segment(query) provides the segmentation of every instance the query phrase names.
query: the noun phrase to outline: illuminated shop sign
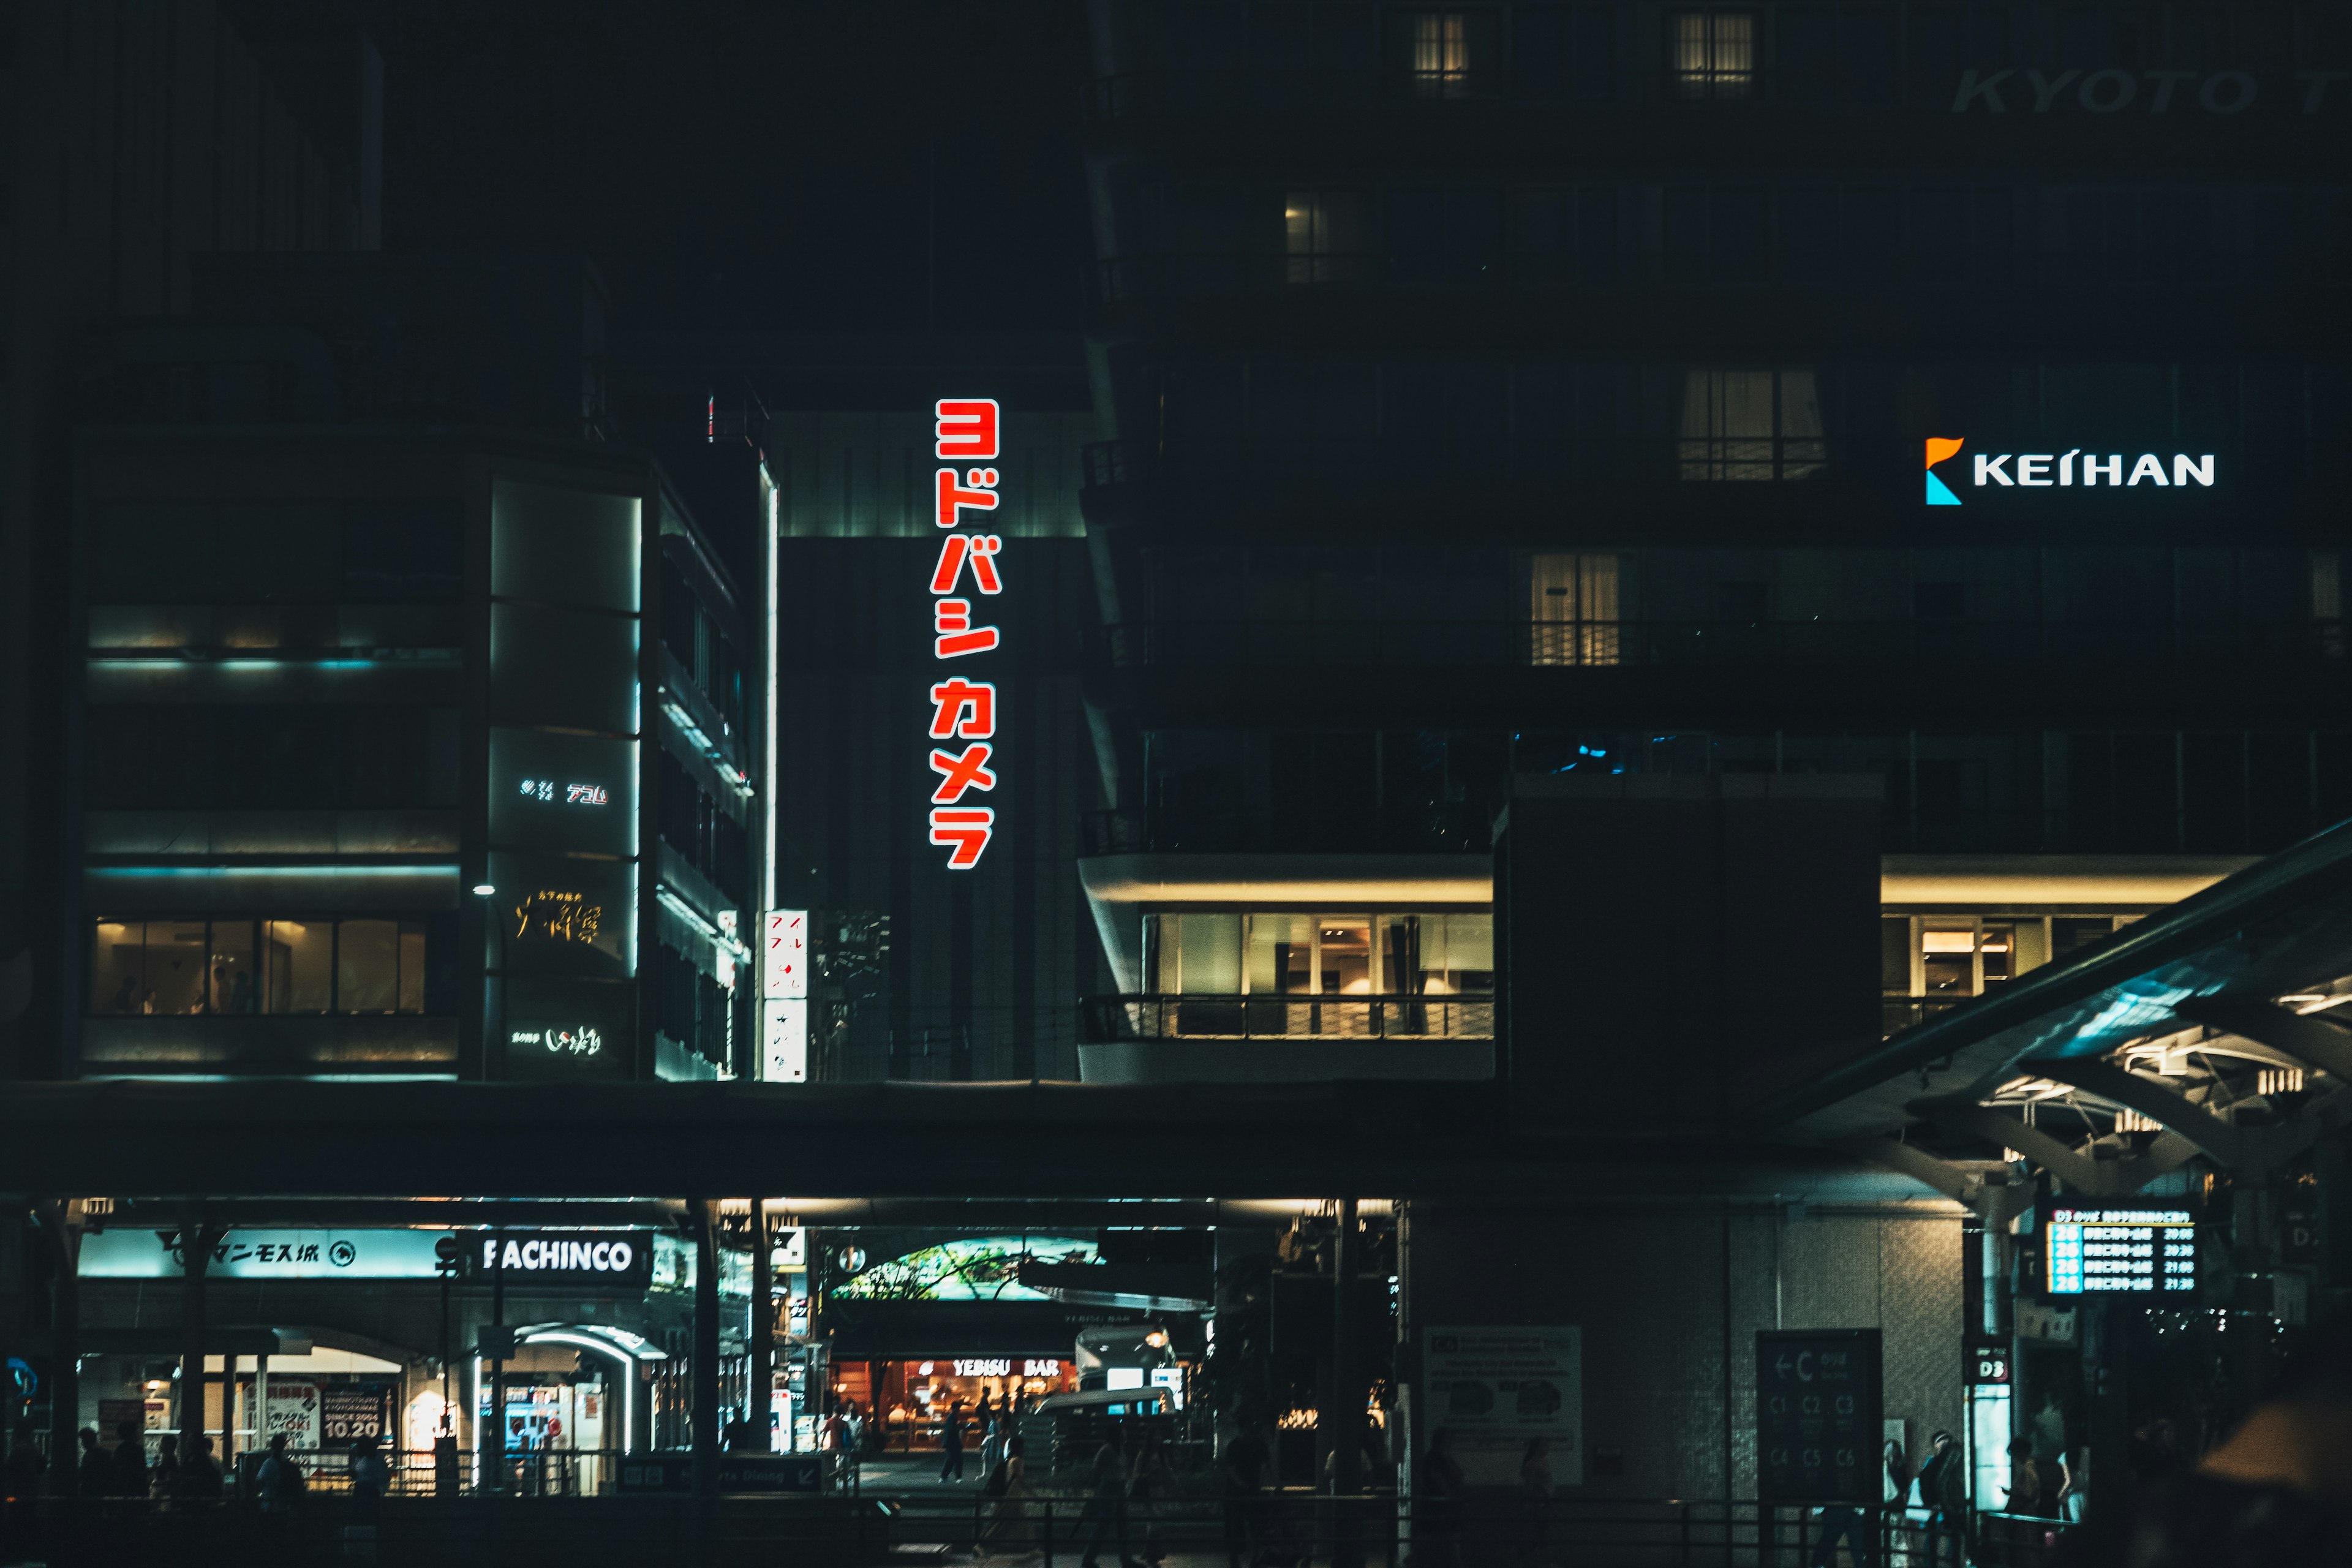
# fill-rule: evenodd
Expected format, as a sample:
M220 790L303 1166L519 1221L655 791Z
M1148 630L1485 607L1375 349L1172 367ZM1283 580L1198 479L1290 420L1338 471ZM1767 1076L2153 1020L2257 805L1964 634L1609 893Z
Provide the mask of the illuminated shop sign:
M436 1243L451 1232L427 1229L337 1230L237 1228L226 1232L215 1247L206 1272L212 1278L274 1279L430 1279L436 1277ZM175 1279L184 1277L184 1256L177 1230L126 1228L88 1232L81 1241L77 1272L83 1278Z
M2071 1295L2103 1293L2151 1294L2193 1290L2196 1283L2196 1237L2193 1221L2186 1209L2134 1207L2052 1208L2044 1224L2044 1287L2046 1293Z
M530 1282L646 1285L651 1279L653 1249L651 1234L639 1231L555 1231L475 1232L466 1256L478 1277L502 1271L510 1282L519 1279Z
M525 778L520 781L520 793L523 797L543 802L602 806L610 803L610 794L605 786L594 784Z
M517 937L533 936L592 945L596 940L604 912L602 905L587 901L587 896L575 890L541 889L530 893L513 908Z
M761 962L761 1078L768 1081L801 1082L806 1079L809 912L799 910L772 910L765 913Z
M1958 79L1951 107L1953 114L2081 112L2102 116L2130 111L2158 116L2191 110L2222 118L2240 114L2264 101L2265 78L2242 68L2208 71L2182 68L2138 70L2027 68L1965 71ZM2352 71L2305 69L2293 72L2293 87L2282 92L2277 76L2268 78L2273 102L2294 105L2302 115L2315 115L2347 102L2346 84L2352 81Z
M541 1050L555 1056L595 1056L601 1052L603 1041L600 1030L588 1025L550 1025L530 1024L515 1026L509 1029L509 1043L511 1050Z
M1062 1375L1062 1364L1058 1360L1032 1358L977 1358L953 1360L948 1363L953 1376L977 1378L1013 1376L1057 1378ZM918 1371L920 1375L936 1375L937 1363L923 1363Z
M928 733L933 742L964 742L960 752L933 745L928 765L938 779L929 797L929 842L950 849L947 868L965 871L977 866L992 836L994 813L991 807L964 804L970 795L993 791L999 779L990 766L996 727L997 688L957 674L929 687L932 713ZM968 575L971 592L986 598L1002 594L999 535L959 532L965 510L986 513L999 507L1000 471L993 467L940 467L935 473L935 523L947 531L929 586L934 597L932 643L935 658L943 661L995 651L1002 646L999 627L978 625L972 598L961 596ZM993 461L1001 452L1000 405L990 399L940 400L935 405L935 455L941 460Z
M1966 468L1949 470L1950 479L1937 472L1938 467L1961 453L1967 438L1931 437L1925 440L1926 505L1963 505L1951 483L1962 480L1972 489L2137 488L2146 485L2149 490L2214 487L2218 465L2214 454L2160 454L2095 453L2077 447L2058 453L1974 453Z

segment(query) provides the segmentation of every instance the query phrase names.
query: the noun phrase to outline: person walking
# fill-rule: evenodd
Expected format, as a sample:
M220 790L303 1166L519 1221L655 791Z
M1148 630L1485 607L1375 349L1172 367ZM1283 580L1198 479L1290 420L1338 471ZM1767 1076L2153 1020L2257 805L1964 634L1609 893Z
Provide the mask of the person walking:
M1129 1478L1124 1432L1117 1422L1111 1423L1092 1463L1092 1490L1085 1508L1093 1526L1082 1560L1081 1568L1096 1568L1100 1550L1107 1541L1114 1545L1122 1568L1141 1568L1129 1552L1127 1533L1128 1515L1126 1495Z
M1134 1466L1128 1491L1132 1505L1143 1520L1143 1560L1153 1568L1162 1568L1168 1556L1159 1521L1158 1501L1174 1495L1175 1475L1158 1437L1146 1435Z
M113 1479L110 1490L111 1495L133 1499L146 1499L149 1495L149 1474L142 1428L138 1422L126 1420L118 1423L116 1433L118 1442L112 1457Z
M1549 1438L1538 1437L1530 1440L1524 1452L1520 1470L1521 1500L1527 1515L1524 1559L1530 1568L1542 1568L1550 1562L1549 1527L1555 1486Z
M963 1419L961 1400L952 1402L942 1420L941 1436L943 1457L940 1477L942 1482L960 1482L963 1478Z
M202 1507L217 1502L223 1494L223 1479L219 1467L213 1458L214 1444L210 1436L199 1435L194 1439L190 1455L182 1462L177 1480L176 1495L186 1504Z
M1430 1449L1419 1467L1418 1485L1412 1517L1417 1558L1427 1552L1422 1568L1462 1568L1462 1507L1465 1485L1464 1471L1453 1453L1453 1433L1443 1426L1433 1435Z
M306 1483L302 1472L288 1452L288 1436L283 1432L270 1437L267 1454L258 1468L255 1481L261 1512L280 1517L290 1513Z
M150 1474L149 1489L151 1497L165 1503L177 1496L182 1463L179 1453L179 1438L176 1434L166 1433L159 1438L157 1458Z
M1927 1568L1935 1568L1944 1559L1944 1544L1948 1542L1953 1568L1963 1568L1966 1557L1967 1498L1962 1458L1949 1432L1938 1430L1931 1435L1931 1454L1918 1474L1922 1503L1928 1511L1926 1537Z
M1219 1481L1223 1499L1224 1537L1229 1568L1254 1568L1256 1559L1255 1546L1261 1531L1258 1514L1267 1458L1266 1445L1255 1432L1245 1429L1226 1441L1219 1459Z
M93 1428L84 1426L78 1435L80 1450L76 1474L78 1495L86 1499L105 1497L111 1492L114 1474L110 1457L100 1447L98 1432Z
M1006 1440L1004 1457L983 1481L984 1492L995 1498L991 1516L981 1536L980 1545L1025 1559L1038 1554L1034 1529L1028 1519L1026 1502L1029 1496L1023 1440L1015 1436Z
M373 1529L377 1521L380 1501L388 1491L391 1481L390 1468L379 1451L378 1439L370 1434L355 1438L350 1467L352 1525Z

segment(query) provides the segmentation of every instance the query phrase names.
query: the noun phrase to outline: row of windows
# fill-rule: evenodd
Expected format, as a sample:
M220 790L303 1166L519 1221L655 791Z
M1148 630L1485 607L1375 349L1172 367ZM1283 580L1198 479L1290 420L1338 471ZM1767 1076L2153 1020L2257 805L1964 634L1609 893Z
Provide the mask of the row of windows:
M100 604L251 604L284 601L384 601L455 599L461 588L463 515L457 501L352 501L346 502L116 504L99 509L90 563L90 599Z
M456 709L394 706L130 704L90 706L85 722L85 799L91 808L296 809L454 807L458 797L459 715Z
M728 732L723 738L740 747L749 743L747 677L744 658L703 605L688 574L665 553L661 564L663 643L680 667L716 708Z
M2305 276L2338 282L2334 265L2352 252L2352 190L2343 186L1791 184L1329 186L1285 189L1193 185L1151 193L1138 253L1106 265L1103 285L1109 298L1327 284L1473 289L1635 282L1879 286L1969 281L2212 283Z
M1139 619L1229 628L1250 623L1370 627L1372 623L1511 623L1861 626L1910 620L1975 623L2022 631L2035 622L2083 626L2113 639L2139 626L2169 639L2179 626L2336 623L2342 613L2340 552L2291 549L1969 548L1853 550L1664 549L1512 552L1496 548L1191 547L1152 550L1133 605Z
M92 922L89 1005L91 1016L222 1016L452 1014L457 1010L454 918L257 917L241 916L161 920L102 917Z
M346 707L127 704L91 706L85 730L85 799L92 808L173 807L203 809L452 807L458 802L459 716L456 709L383 705Z
M659 755L658 829L661 837L740 907L747 900L749 837L729 806L702 791L697 779L666 750Z
M656 1029L715 1065L729 1064L733 1039L732 992L706 975L691 961L665 943L656 943L652 954L649 997Z
M2234 463L2268 481L2290 479L2307 434L2331 439L2352 421L2352 365L2338 361L2151 363L1840 363L1796 366L1638 364L1622 362L1267 355L1189 356L1136 366L1121 390L1135 410L1130 428L1154 433L1161 458L1213 473L1259 463L1280 472L1358 463L1383 480L1400 468L1443 461L1465 470L1549 469L1563 458L1628 469L1654 463L1686 478L1773 477L1773 470L1725 472L1683 467L1718 455L1679 442L1747 437L1831 441L1833 446L1786 454L1799 464L1836 455L1843 463L1917 472L1919 434L1958 430L1976 442L2063 438L2057 450L2187 442L2227 448Z
M1663 8L1651 32L1634 5L1535 0L1458 6L1271 0L1184 2L1163 6L1159 53L1177 81L1206 93L1227 79L1246 78L1253 100L1270 109L1371 89L1414 100L1524 99L1602 101L1632 96L1762 97L1801 102L1946 104L1962 69L2045 65L2078 68L2286 69L2345 64L2352 56L2345 18L2336 6L2232 7L2209 4L2104 5L1808 3Z
M1483 850L1510 773L1837 773L1878 774L1885 788L1881 845L1894 852L2268 853L2352 816L2352 734L2328 731L2030 731L1994 735L1534 731L1157 731L1146 736L1147 801L1126 829L1134 847L1188 851Z

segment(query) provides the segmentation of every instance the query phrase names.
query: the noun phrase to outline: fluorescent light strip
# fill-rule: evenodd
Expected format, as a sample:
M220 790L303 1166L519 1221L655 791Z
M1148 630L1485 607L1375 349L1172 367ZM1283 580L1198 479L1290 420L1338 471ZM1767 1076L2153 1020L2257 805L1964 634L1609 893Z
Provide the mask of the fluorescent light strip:
M656 898L664 906L696 928L715 946L734 953L740 961L748 963L751 956L749 947L726 936L712 923L665 886L656 884Z
M106 877L226 877L357 878L378 877L455 877L458 868L453 864L352 865L171 867L100 866L85 868L87 874Z

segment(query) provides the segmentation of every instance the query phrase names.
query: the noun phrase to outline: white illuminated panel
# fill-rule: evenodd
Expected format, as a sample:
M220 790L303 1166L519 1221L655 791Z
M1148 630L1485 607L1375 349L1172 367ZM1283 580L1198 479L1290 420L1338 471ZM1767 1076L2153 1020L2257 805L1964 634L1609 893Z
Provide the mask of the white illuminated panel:
M763 921L762 974L762 996L771 1001L805 999L808 994L808 911L796 910L770 910Z
M2196 1240L2194 1224L2185 1208L2054 1208L2044 1227L2044 1286L2050 1295L2155 1294L2193 1290L2196 1281Z
M807 1071L807 1001L799 999L788 1000L767 1000L762 1002L762 1080L775 1082L806 1082Z

